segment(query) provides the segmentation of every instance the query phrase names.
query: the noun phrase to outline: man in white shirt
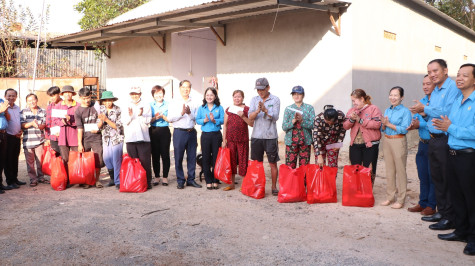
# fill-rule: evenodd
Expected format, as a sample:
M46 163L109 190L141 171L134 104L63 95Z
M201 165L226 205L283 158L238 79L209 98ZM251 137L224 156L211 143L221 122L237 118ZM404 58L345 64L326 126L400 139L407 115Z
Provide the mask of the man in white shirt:
M177 179L177 189L183 189L185 185L197 188L203 187L195 182L196 157L197 139L197 133L194 127L195 125L195 117L198 104L194 103L190 97L191 87L191 82L187 80L184 80L179 83L181 98L174 100L170 106L168 119L170 123L172 123L174 128L173 139L175 163L175 167ZM185 150L187 155L187 168L188 176L185 178L183 166L183 161Z

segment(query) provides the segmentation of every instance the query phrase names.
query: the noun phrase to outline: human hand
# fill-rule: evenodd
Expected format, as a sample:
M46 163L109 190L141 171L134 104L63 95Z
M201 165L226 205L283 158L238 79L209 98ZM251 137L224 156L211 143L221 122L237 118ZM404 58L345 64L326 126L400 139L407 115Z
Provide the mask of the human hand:
M432 121L434 125L435 128L442 131L447 132L449 127L450 127L451 123L451 122L446 115L444 116L440 116L440 119L435 119L437 118L432 119Z
M412 119L411 124L409 125L410 126L405 129L407 130L411 130L418 129L420 124L419 120L417 119Z
M133 116L133 109L129 107L128 110L129 116Z
M380 120L381 120L381 123L385 126L387 126L389 124L389 120L387 116L382 116Z
M84 152L84 148L82 144L78 144L78 152Z
M222 148L226 148L227 144L227 143L226 139L223 139L222 146Z
M138 116L142 116L143 112L143 107L141 107L139 112L138 115Z
M358 119L359 117L357 113L355 112L354 112L350 115L350 119L356 121L360 120Z
M303 116L299 113L295 113L295 120L301 122L302 122L303 118Z
M416 100L413 100L413 101L415 104L411 107L409 108L412 114L413 113L420 113L424 112L424 105L420 102Z
M208 115L206 113L205 118L203 122L206 123L209 121Z
M320 167L324 166L324 162L323 157L322 155L318 155L317 160L317 165L322 166Z
M8 108L9 106L8 101L3 102L0 106L0 113L1 113L5 112Z
M190 113L191 115L191 110L189 106L185 106L185 113L189 115Z
M238 111L237 114L239 116L242 118L244 116L244 112L242 111Z
M106 118L105 114L100 113L99 115L98 113L98 117L101 121L105 121L106 119Z
M210 115L210 120L212 123L216 123L213 113L208 114Z
M65 115L65 119L67 123L68 122L70 121L70 116L69 115Z
M34 128L38 128L37 129L39 128L38 122L35 118L32 122L34 124L32 124Z

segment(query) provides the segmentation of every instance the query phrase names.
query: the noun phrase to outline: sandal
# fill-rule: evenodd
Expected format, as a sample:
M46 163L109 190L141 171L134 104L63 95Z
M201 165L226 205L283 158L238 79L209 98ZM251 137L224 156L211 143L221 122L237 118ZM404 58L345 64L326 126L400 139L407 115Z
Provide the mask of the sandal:
M236 188L229 186L228 186L224 188L223 191L228 191L233 190Z
M278 192L280 192L276 189L272 189L272 195L274 196L278 196Z
M42 178L43 179L39 179L38 182L44 184L50 184L50 181L46 179Z
M167 177L163 177L162 180L162 186L168 186L168 180L165 181L164 179L167 179Z
M101 182L99 181L97 181L95 185L97 189L98 188L103 188L103 186Z

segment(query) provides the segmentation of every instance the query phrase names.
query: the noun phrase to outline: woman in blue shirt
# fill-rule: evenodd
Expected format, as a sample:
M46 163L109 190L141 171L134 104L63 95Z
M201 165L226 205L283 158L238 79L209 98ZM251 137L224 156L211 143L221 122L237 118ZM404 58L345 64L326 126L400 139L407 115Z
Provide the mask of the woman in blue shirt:
M214 189L218 189L218 180L214 176L213 171L218 151L221 146L223 140L221 132L221 126L224 122L224 110L222 106L220 106L220 102L216 88L208 87L204 94L203 105L198 108L196 119L197 124L201 125L202 134L201 135L202 163L203 169L208 190Z
M406 164L407 160L407 138L406 140L407 129L410 125L412 120L412 115L408 108L404 107L401 103L404 96L404 89L398 86L390 89L389 100L392 106L385 110L384 115L381 119L381 130L385 136L384 138L383 151L386 168L387 190L387 200L381 203L382 207L392 204L391 208L398 209L403 208L406 196L407 184Z
M169 123L167 118L168 114L168 102L164 100L165 90L162 86L156 85L150 90L155 101L151 103L152 114L151 125L149 131L151 140L152 154L152 162L155 178L153 185L155 186L159 184L160 172L161 165L160 164L160 158L162 159L163 163L162 186L168 186L168 180L167 180L170 167L170 151L171 135L169 127Z

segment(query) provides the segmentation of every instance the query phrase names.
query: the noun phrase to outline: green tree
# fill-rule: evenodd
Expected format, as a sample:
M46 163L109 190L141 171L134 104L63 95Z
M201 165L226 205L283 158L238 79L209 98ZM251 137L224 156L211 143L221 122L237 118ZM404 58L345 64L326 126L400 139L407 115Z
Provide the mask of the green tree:
M78 23L82 30L87 30L97 28L103 26L110 20L122 14L143 4L150 0L81 0L78 4L74 6L75 10L83 14L83 16Z
M446 14L473 30L475 30L475 0L426 0L427 3L435 7L441 11Z

